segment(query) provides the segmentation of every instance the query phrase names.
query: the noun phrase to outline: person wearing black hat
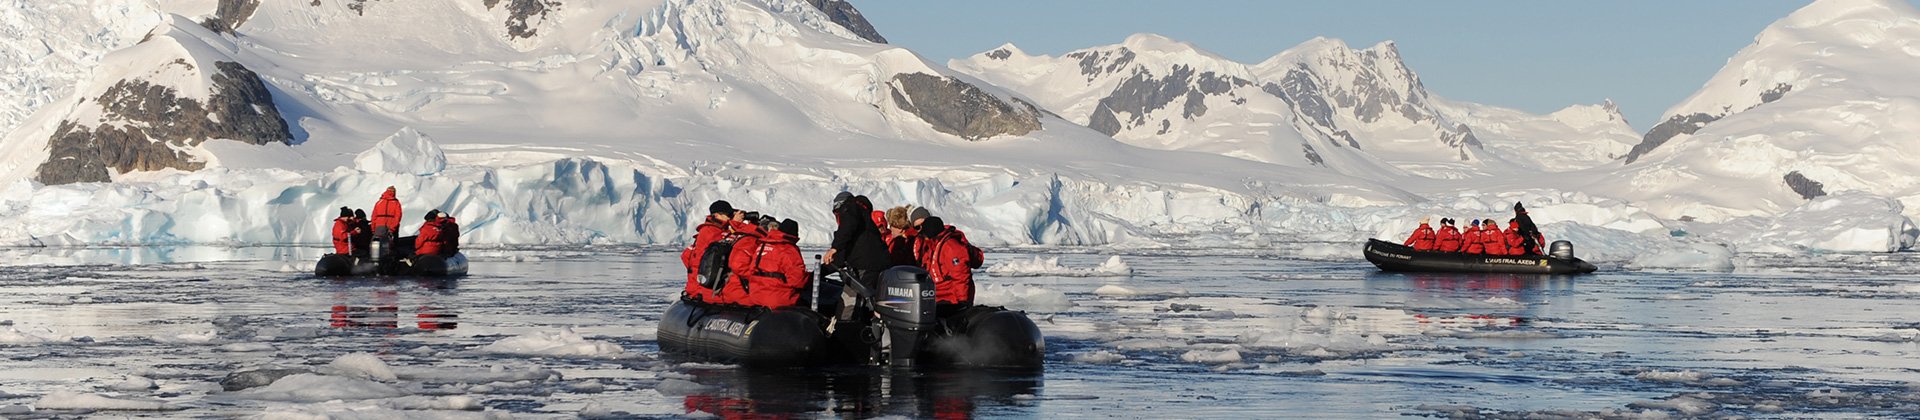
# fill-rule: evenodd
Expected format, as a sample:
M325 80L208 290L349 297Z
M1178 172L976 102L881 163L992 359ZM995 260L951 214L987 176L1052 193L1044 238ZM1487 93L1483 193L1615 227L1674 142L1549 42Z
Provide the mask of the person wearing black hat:
M374 235L370 222L364 209L355 209L353 218L354 227L350 236L352 255L362 259L370 258L371 246Z
M741 224L738 220L744 215L725 200L719 200L710 204L709 213L703 223L697 226L694 242L682 251L681 258L686 269L688 278L683 294L683 299L704 302L720 302L716 291L700 284L699 273L700 265L706 250L714 244L725 239L738 229Z
M1515 215L1514 219L1517 223L1522 241L1521 247L1525 255L1543 255L1542 248L1545 244L1543 236L1528 214L1522 203L1516 202L1513 208Z
M424 217L425 221L421 227L418 234L414 239L414 255L418 256L425 255L443 255L444 246L445 242L443 236L444 229L441 214L438 210L430 210Z
M1449 218L1444 218L1442 221L1442 226L1438 231L1436 235L1436 250L1439 252L1460 252L1462 249L1462 236L1458 229L1454 226L1454 220Z
M783 222L775 222L773 228L756 235L743 236L735 244L728 262L732 277L720 292L722 300L732 304L770 308L778 308L796 305L799 301L800 294L811 279L806 270L806 263L797 247L798 223L790 219Z
M843 191L832 200L832 210L838 225L832 236L830 248L821 259L822 270L832 269L842 273L842 278L848 281L856 281L866 288L871 289L877 286L880 273L893 265L884 241L871 217L872 205L865 196L856 196ZM856 309L852 303L857 301L853 287L843 289L839 306L836 310L834 332L840 341L857 339L857 333L864 325L841 325L842 321L855 321Z
M342 206L340 209L339 217L335 218L332 230L332 240L335 254L352 255L352 244L351 240L356 228L353 218L353 214L350 208Z
M984 257L983 253L969 242L959 229L946 225L940 217L932 216L922 220L918 231L920 237L916 244L915 254L933 282L936 294L937 313L948 314L972 304L975 289L971 269L980 267Z

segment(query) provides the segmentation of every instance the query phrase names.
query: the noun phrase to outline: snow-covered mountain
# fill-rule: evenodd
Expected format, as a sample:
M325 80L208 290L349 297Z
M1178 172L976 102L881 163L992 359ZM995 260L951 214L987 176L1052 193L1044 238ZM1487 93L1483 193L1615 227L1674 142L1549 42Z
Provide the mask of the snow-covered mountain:
M1073 51L1057 57L1029 55L1011 44L951 63L954 68L1027 95L1071 121L1078 122L1132 144L1163 149L1200 151L1292 166L1322 166L1350 175L1389 180L1404 174L1453 179L1513 171L1517 161L1521 168L1567 170L1599 164L1623 151L1614 144L1632 136L1630 128L1610 110L1599 115L1534 116L1511 110L1445 101L1428 92L1391 42L1356 50L1335 39L1316 38L1254 65L1235 62L1185 43L1150 34L1136 34L1120 44ZM1499 150L1520 155L1511 159L1489 152L1479 130L1498 136Z
M1904 0L1819 0L1772 24L1736 55L1696 93L1666 112L1665 120L1652 128L1624 159L1627 165L1595 187L1638 201L1660 216L1715 221L1736 217L1778 215L1820 195L1855 189L1901 200L1910 214L1920 209L1920 135L1920 84L1913 83L1920 65L1920 12Z
M869 194L882 203L916 203L939 209L983 243L1151 243L1147 236L1248 227L1220 223L1297 209L1415 202L1418 197L1393 187L1334 174L1198 153L1137 148L1052 116L1022 97L849 29L871 29L846 2L791 0L635 0L609 3L545 0L323 1L313 2L169 2L143 42L111 52L73 94L42 108L1 144L6 191L0 193L0 238L67 243L324 242L326 213L340 206L364 207L387 185L399 185L409 209L439 208L464 220L472 243L671 242L682 241L706 201L725 198L745 207L773 210L814 227L829 225L824 200L843 188Z

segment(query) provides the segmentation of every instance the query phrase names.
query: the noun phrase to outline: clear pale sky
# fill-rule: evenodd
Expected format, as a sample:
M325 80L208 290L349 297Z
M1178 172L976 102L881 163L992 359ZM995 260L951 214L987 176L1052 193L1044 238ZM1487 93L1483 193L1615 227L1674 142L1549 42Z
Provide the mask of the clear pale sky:
M1806 4L1808 0L1571 1L1503 0L1447 1L1123 0L1075 1L1043 0L975 0L957 1L851 0L891 43L911 49L936 62L969 56L1011 42L1031 54L1058 54L1082 48L1120 43L1130 34L1149 31L1180 40L1240 62L1255 63L1316 36L1337 38L1358 49L1391 39L1430 91L1443 97L1544 113L1575 104L1593 104L1612 97L1635 128L1644 131L1668 108L1693 93L1766 26Z

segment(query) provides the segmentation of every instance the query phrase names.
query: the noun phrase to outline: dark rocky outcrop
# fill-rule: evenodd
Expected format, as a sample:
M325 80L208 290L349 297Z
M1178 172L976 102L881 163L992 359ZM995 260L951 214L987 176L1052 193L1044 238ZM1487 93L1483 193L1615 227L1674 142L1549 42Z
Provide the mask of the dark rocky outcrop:
M1787 174L1783 177L1785 182L1793 192L1808 200L1827 195L1825 191L1822 183L1809 179L1796 170Z
M1012 55L1011 51L1004 49L997 49L988 53L985 55L989 58L997 60L1004 60L1008 59Z
M1196 73L1192 67L1177 64L1166 77L1156 78L1144 70L1135 72L1133 76L1123 82L1105 98L1101 99L1089 121L1088 126L1110 136L1127 128L1145 125L1148 114L1167 107L1177 100L1183 100L1182 115L1186 120L1204 116L1208 109L1204 102L1207 96L1224 94L1235 87L1250 86L1251 82L1235 77L1218 75L1212 72Z
M1680 134L1690 135L1709 124L1732 114L1734 112L1725 112L1718 115L1699 113L1684 115L1676 115L1650 129L1643 137L1643 141L1630 150L1625 159L1625 163L1630 164ZM1742 110L1741 112L1779 100L1793 90L1793 85L1782 83L1759 94L1760 103Z
M84 127L73 121L63 121L49 140L49 159L39 167L36 179L47 185L110 181L110 170L122 172L168 169L197 170L205 165L194 161L183 149L200 144L209 139L227 139L257 145L291 142L292 134L272 101L272 95L256 73L235 62L217 62L218 73L212 75L213 91L207 103L184 97L171 86L157 85L141 80L122 80L93 100L103 110L104 120L96 127ZM166 65L193 66L182 59Z
M531 38L537 34L537 29L533 26L547 15L549 11L558 7L560 2L552 0L504 0L508 3L504 8L510 13L505 23L510 38ZM503 0L482 0L484 5L490 10L500 4ZM528 23L531 19L535 23Z
M220 0L215 14L202 22L202 26L216 33L230 33L241 26L246 20L250 18L259 5L259 0Z
M1078 60L1082 74L1092 81L1101 76L1118 72L1134 62L1137 57L1135 53L1126 48L1120 48L1112 51L1081 51L1067 54L1065 57Z
M823 12L834 22L863 39L871 42L884 44L888 42L857 9L845 0L807 0L809 4Z
M982 140L1003 135L1022 135L1040 129L1039 116L1042 112L1031 104L1017 99L1011 104L959 79L922 73L903 73L895 76L890 84L892 98L897 105L932 125L935 130L973 141Z
M363 16L368 2L373 0L352 0L347 3L347 8L357 14L355 15ZM319 3L317 0L312 4L317 6Z
M1630 164L1678 135L1691 135L1708 124L1717 120L1722 117L1701 113L1696 113L1687 115L1676 115L1655 126L1643 136L1642 142L1634 146L1627 154L1624 162Z

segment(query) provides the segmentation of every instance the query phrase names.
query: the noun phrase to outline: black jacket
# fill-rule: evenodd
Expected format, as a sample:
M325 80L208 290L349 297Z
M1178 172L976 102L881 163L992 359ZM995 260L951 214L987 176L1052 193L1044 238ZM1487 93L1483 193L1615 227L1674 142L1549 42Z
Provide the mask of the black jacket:
M885 243L871 219L871 204L863 195L848 200L836 215L838 226L833 236L832 247L835 251L837 260L843 261L854 269L877 273L893 266L891 257Z

